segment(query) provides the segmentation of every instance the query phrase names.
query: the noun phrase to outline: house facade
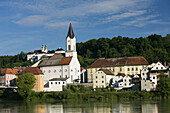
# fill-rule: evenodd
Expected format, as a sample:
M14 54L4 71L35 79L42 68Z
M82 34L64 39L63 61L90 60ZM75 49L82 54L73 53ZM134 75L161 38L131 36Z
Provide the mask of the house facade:
M66 86L67 85L67 81L66 80L68 79L64 78L52 78L54 79L50 79L49 82L44 85L44 91L48 92L51 91L63 91L63 86Z
M27 67L20 73L29 73L34 74L34 75L36 79L35 85L33 89L33 90L37 92L44 91L44 75L41 70L37 67ZM21 76L23 75L18 75Z
M2 70L1 68L0 82L0 86L3 86L10 87L10 81L14 82L11 80L13 80L18 77L15 75L18 75L21 70L17 68L3 68Z
M94 89L99 88L107 88L105 87L109 86L110 81L113 77L114 75L112 71L105 69L100 69L94 74L93 79L93 87Z
M91 67L90 65L87 70L87 74L88 82L92 82L93 80L93 74L98 70L101 69L99 68L106 69L113 71L114 75L117 75L119 73L124 73L126 75L131 75L140 74L141 69L142 69L148 65L149 64L145 58L140 56L141 57L130 57L114 58L110 58L104 59L106 58L101 58L97 60L92 64L91 63Z

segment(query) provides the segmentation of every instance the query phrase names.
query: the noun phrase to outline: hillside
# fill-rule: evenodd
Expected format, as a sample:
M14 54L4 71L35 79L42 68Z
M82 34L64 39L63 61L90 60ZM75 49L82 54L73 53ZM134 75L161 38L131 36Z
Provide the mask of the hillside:
M119 37L113 37L112 39L106 38L102 38L89 40L85 42L77 43L77 51L79 56L78 57L81 63L81 65L85 67L89 65L96 59L102 57L108 58L119 57L123 57L128 56L126 57L137 56L144 56L147 60L150 63L159 61L164 62L170 62L170 34L166 35L168 36L162 37L161 35L157 35L156 34L143 38L144 37L136 38L132 38L117 36Z

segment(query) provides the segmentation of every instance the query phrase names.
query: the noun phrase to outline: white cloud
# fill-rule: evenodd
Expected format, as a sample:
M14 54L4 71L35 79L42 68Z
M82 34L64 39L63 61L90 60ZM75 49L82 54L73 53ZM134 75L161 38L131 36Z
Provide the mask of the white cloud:
M109 17L108 16L105 20L105 22L109 22L121 19L132 17L142 15L146 13L146 10L140 10L138 11L130 11L123 13L115 15L113 15Z
M32 15L27 17L26 17L20 20L14 21L12 21L16 24L22 25L25 26L34 26L41 25L49 18L47 16L39 15Z
M84 1L76 0L49 0L41 0L23 1L25 0L18 2L12 2L10 6L25 10L22 12L29 12L29 16L21 18L18 20L13 20L14 23L17 24L25 26L44 26L54 28L54 27L63 26L71 20L71 21L79 23L84 22L82 23L88 22L85 20L91 20L91 18L96 18L96 16L100 15L100 17L97 21L93 20L92 20L90 25L98 25L98 23L102 24L103 23L98 21L105 19L105 22L110 22L114 20L124 19L126 18L138 16L147 13L146 10L145 10L141 8L145 7L144 3L151 3L149 2L153 0L88 0ZM121 12L125 12L120 14L117 14ZM59 25L58 21L62 23ZM37 14L35 15L32 14Z

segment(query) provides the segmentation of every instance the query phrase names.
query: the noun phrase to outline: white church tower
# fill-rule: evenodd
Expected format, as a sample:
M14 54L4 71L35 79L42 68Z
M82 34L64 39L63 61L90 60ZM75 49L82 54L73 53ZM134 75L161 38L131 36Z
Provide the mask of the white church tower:
M76 57L77 59L76 45L76 38L75 38L71 23L70 24L68 32L66 39L66 56L64 57Z

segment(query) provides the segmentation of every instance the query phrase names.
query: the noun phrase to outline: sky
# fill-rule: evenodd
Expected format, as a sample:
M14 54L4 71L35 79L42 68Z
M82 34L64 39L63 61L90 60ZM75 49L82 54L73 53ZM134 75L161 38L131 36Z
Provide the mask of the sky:
M97 39L101 37L112 38L116 36L123 36L132 38L142 37L146 37L152 34L158 34L164 36L170 33L170 0L0 0L0 37L1 41L0 46L0 55L14 55L20 53L21 51L28 52L40 49L42 44L46 44L49 51L50 50L55 50L59 47L65 49L66 43L66 38L69 26L69 23L72 23L73 29L77 42L84 42L91 39Z

